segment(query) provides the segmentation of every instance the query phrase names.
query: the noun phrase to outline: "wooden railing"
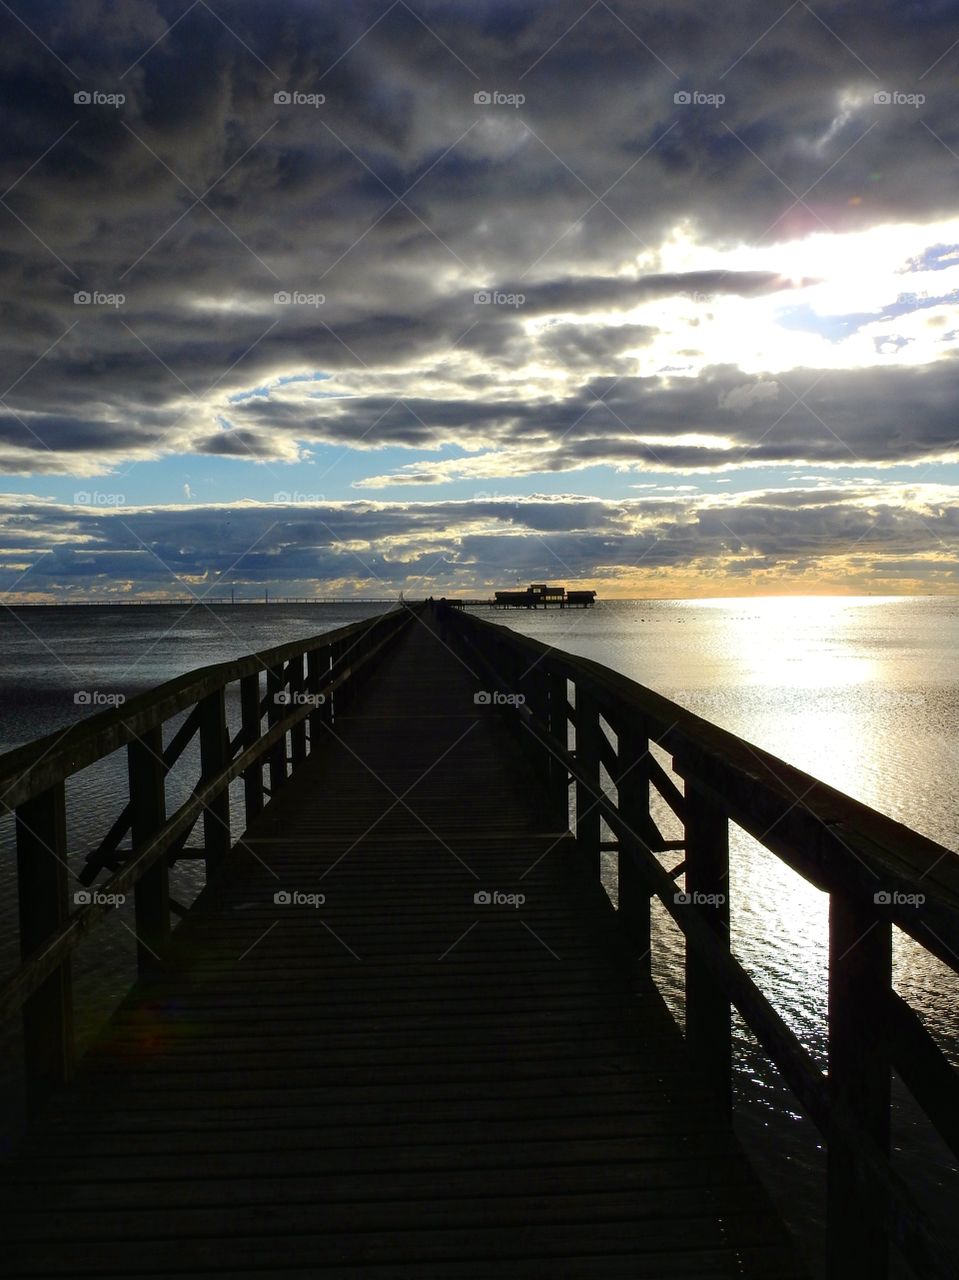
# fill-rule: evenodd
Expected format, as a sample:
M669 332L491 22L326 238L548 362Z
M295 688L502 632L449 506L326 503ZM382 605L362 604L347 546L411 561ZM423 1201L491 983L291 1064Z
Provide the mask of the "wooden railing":
M147 975L163 955L171 932L169 872L198 821L202 822L206 878L214 876L232 848L229 784L242 776L246 825L264 809L264 801L277 793L322 736L322 726L345 708L360 676L412 618L411 608L402 608L307 640L286 644L247 657L193 671L59 732L0 756L0 808L15 814L21 963L0 987L0 1017L6 1019L22 1010L23 1051L28 1113L35 1114L54 1088L70 1076L74 1058L71 957L79 945L122 895L134 892L138 970ZM104 869L112 873L91 892L72 892L66 812L66 780L125 747L127 754L128 798L100 845L90 853L75 882L89 886ZM200 775L189 798L167 816L166 778L194 738L199 737ZM227 718L227 690L238 684L241 724L231 738ZM164 744L164 725L186 713L186 717Z
M583 857L598 876L603 849L615 850L618 858L618 912L640 975L650 975L652 897L656 896L686 937L685 1016L687 1041L724 1109L732 1109L731 1005L736 1007L823 1136L828 1148L827 1245L829 1277L887 1276L890 1240L922 1278L959 1276L957 1261L890 1164L890 1076L894 1068L954 1154L959 1158L959 1077L921 1021L891 985L893 924L954 971L959 972L959 858L953 853L606 667L557 650L507 628L447 608L439 618L441 634L492 692L522 696L500 703L530 747L535 744L560 829L569 824L569 786L575 789L575 836ZM731 820L829 897L828 1073L824 1072L730 951L729 826ZM651 791L658 794L683 825L683 841L664 840L650 811ZM650 750L653 743L669 754L678 783ZM679 848L683 859L668 870L657 855ZM617 838L601 840L601 819Z

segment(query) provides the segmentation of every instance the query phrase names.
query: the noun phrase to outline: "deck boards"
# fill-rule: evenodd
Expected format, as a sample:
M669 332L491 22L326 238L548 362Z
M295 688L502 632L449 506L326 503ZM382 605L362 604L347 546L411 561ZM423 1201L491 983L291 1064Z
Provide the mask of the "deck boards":
M786 1235L738 1147L714 1110L674 1025L654 990L632 991L608 900L579 866L573 839L549 828L525 754L495 711L472 702L478 683L417 618L235 851L226 874L205 893L178 931L167 971L134 991L91 1051L74 1083L53 1100L5 1182L3 1227L11 1276L207 1276L440 1277L791 1277L800 1273ZM474 905L479 889L526 894L522 907ZM323 906L275 904L276 890L326 894Z

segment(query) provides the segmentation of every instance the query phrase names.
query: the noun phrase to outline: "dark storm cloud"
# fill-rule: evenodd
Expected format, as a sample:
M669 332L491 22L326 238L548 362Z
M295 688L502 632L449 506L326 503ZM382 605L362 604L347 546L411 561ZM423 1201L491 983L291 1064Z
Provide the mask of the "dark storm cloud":
M581 3L392 6L361 3L326 8L303 2L206 6L130 0L121 5L40 0L11 6L37 33L0 11L3 145L0 276L8 338L0 364L0 392L18 413L44 415L35 439L22 439L5 420L0 465L16 470L74 469L77 457L141 456L158 448L269 456L269 435L246 424L255 410L238 407L234 440L217 432L211 396L255 386L292 367L365 376L429 366L453 351L490 360L487 378L541 355L587 373L622 372L622 333L528 335L519 316L472 305L472 289L507 287L526 294L525 316L615 309L687 292L755 298L786 287L772 252L768 272L637 273L630 265L684 224L717 247L950 214L955 208L956 95L947 59L920 81L927 100L920 112L872 105L876 89L913 90L955 35L950 7L878 5L861 15L846 5L796 6L776 25L759 0L736 6L735 18L690 1L650 6L635 0L583 10ZM863 457L912 458L950 436L945 402L935 423L928 402L884 406L874 446L857 426L859 387L836 381L824 420ZM615 410L674 432L684 407L708 425L709 396L672 383L661 395L626 387ZM277 417L270 430L350 441L369 427L366 404ZM759 456L830 457L828 434L796 415ZM551 470L603 455L598 440L573 431L545 461ZM423 428L390 414L367 442L423 446ZM473 423L506 434L528 430L530 407L505 415L480 402ZM538 429L560 436L584 404L575 395L540 418ZM451 430L459 415L443 394L435 411L417 412L432 430ZM325 294L322 307L273 306L279 290ZM323 107L273 103L277 90L327 95ZM473 103L478 91L526 95L521 107ZM121 305L76 305L79 291L125 295ZM126 95L123 105L73 103L76 92ZM726 95L721 107L673 102L684 92ZM612 460L643 461L643 450L624 441L609 452ZM736 439L755 443L759 425L744 414ZM688 465L686 450L669 450L670 465ZM694 466L721 462L704 448Z
M959 506L933 494L918 496L910 506L873 490L851 489L813 509L785 508L765 493L709 500L697 495L662 503L641 499L606 501L577 497L420 503L241 504L233 507L124 508L121 495L84 493L72 507L29 499L6 500L0 508L0 585L21 594L107 592L113 582L135 582L140 590L174 593L214 591L221 584L267 584L292 593L321 593L331 583L361 583L414 590L425 579L447 591L497 586L516 577L627 580L638 571L751 572L759 563L778 564L788 576L811 564L843 566L850 557L882 548L882 563L893 574L902 565L949 569L959 549ZM115 504L109 511L96 508L109 497Z
M604 370L611 367L624 367L619 359L623 352L644 346L655 336L657 330L649 326L626 324L615 327L592 326L584 328L571 324L558 323L549 327L540 337L540 346L567 369Z
M772 272L738 272L714 270L679 273L650 274L634 281L617 278L591 278L550 281L525 290L524 314L550 314L560 312L632 308L641 302L680 295L708 296L728 294L744 297L755 297L815 283L811 280L790 281Z
M711 367L698 377L620 377L614 382L593 379L562 400L478 399L450 400L377 396L285 402L256 397L233 407L230 420L243 427L240 443L231 443L228 431L199 442L202 451L281 457L283 432L294 439L375 449L389 443L432 448L442 445L488 450L480 458L451 463L419 461L376 480L388 484L439 482L462 474L475 477L569 470L597 464L682 471L739 465L758 466L795 461L835 465L916 462L959 454L959 420L953 406L955 371L946 363L923 367L840 371L793 370L783 377L745 376L733 367ZM559 349L595 338L593 366L600 361L599 350L641 345L647 336L640 325L583 336L557 325L547 336ZM692 444L681 438L692 434L703 437Z

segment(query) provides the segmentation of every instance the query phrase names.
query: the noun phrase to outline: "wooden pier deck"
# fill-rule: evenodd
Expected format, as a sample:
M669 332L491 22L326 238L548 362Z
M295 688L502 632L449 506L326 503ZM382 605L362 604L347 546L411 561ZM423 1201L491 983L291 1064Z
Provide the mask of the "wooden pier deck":
M403 631L247 833L174 935L165 963L137 985L72 1080L44 1108L2 1191L6 1273L12 1276L240 1277L309 1276L391 1279L493 1277L790 1277L800 1274L787 1237L656 989L631 964L613 909L570 835L553 819L542 777L494 707L474 704L477 681L419 617ZM522 903L476 903L480 892L526 896ZM326 896L322 903L276 901L277 893Z

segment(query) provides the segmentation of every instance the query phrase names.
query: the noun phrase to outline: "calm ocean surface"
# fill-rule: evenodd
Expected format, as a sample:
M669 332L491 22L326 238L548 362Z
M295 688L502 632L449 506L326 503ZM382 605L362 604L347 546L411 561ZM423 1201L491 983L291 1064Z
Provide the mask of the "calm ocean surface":
M959 848L956 777L959 760L959 598L872 598L601 602L591 610L481 613L561 648L606 664L954 850ZM382 606L251 606L6 609L0 616L0 751L54 730L92 710L75 702L76 693L131 695L193 668L338 627L382 610ZM750 973L821 1062L825 1057L827 899L734 828L730 892L733 948ZM822 1204L816 1177L822 1158L812 1132L747 1032L737 1029L738 1120L760 1165L763 1129L796 1172L786 1193L793 1222L821 1222ZM953 1059L959 1063L959 985L951 972L897 935L894 981ZM126 904L80 952L77 977L80 1031L86 1036L132 977L133 941L125 921ZM935 1202L955 1193L955 1163L898 1088L894 1139L902 1169ZM122 760L97 769L67 796L75 866L115 815L125 783ZM16 963L16 913L11 821L0 822L0 958L5 973ZM661 911L656 919L655 974L670 1004L681 1014L681 944L675 927ZM194 870L182 863L174 870L175 892L188 900L197 887ZM186 758L182 777L171 780L172 802L195 781L195 761Z

